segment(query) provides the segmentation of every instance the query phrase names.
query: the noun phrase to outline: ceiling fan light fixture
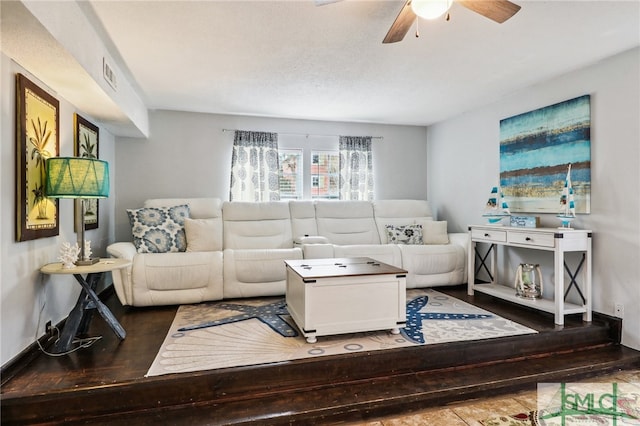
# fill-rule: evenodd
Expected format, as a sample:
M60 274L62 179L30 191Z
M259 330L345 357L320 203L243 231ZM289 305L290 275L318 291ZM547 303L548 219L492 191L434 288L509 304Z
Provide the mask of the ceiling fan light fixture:
M418 16L427 19L435 19L443 15L448 11L452 4L453 0L412 0L411 7L414 13Z

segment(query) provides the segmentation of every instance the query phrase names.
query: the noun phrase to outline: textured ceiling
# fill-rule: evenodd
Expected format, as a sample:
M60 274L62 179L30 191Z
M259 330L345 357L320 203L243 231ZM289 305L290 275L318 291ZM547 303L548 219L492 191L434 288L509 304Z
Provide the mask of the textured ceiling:
M128 1L81 0L80 5L149 109L162 109L306 119L421 125L428 125L494 101L523 88L640 45L640 0L622 1L514 1L523 8L505 24L498 24L454 3L450 20L420 21L419 39L413 30L399 43L382 45L382 40L403 4L402 0L374 1L347 0L316 6L313 0L273 1Z
M404 1L343 1L316 7L312 0L292 1L209 1L119 2L91 1L92 7L140 88L149 108L309 119L427 125L500 98L516 90L593 62L640 44L640 3L636 1L515 1L523 7L512 19L503 24L497 24L455 3L451 10L451 20L421 21L419 39L412 30L401 43L383 45L381 42Z

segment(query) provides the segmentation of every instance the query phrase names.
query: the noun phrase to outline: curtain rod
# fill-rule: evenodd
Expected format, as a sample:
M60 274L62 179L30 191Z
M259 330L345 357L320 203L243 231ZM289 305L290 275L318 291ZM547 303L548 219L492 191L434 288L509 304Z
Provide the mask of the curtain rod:
M274 132L276 133L284 135L299 136L303 136L307 138L311 136L315 136L336 137L344 136L346 135L324 134L319 134L301 133L279 132ZM222 132L234 132L240 129L224 129L223 127ZM375 139L382 140L385 138L381 136L373 136L370 138Z

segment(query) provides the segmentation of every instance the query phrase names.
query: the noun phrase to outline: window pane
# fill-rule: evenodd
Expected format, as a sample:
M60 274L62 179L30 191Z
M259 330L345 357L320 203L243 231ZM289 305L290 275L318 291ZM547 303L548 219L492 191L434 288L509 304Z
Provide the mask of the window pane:
M303 182L302 177L302 150L279 150L280 176L279 182L280 188L280 199L301 199L303 194L302 187Z
M339 198L338 188L339 176L339 155L338 151L312 151L312 162L311 169L312 183L311 194L312 198L331 199L335 199Z

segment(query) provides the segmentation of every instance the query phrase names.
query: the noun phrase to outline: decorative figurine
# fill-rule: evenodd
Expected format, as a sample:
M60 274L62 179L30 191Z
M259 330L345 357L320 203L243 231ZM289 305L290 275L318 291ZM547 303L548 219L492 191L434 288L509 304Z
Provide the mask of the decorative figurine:
M516 296L528 299L536 299L541 297L543 292L543 286L542 275L539 264L535 264L521 263L517 268L515 280Z
M64 242L60 249L60 255L58 258L62 263L62 269L71 269L76 267L76 263L80 252L80 248L76 242L72 245L68 242Z

